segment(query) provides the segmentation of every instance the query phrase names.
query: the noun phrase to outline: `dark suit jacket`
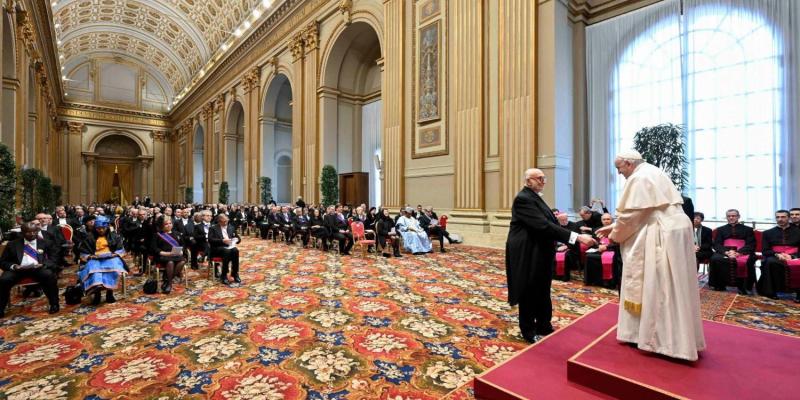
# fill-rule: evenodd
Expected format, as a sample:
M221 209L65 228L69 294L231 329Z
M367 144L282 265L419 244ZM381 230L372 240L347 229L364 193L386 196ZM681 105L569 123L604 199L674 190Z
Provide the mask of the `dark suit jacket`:
M348 227L346 219L343 221L339 219L337 214L329 214L331 215L326 214L323 219L323 223L330 233L337 233L341 230L348 231Z
M23 255L24 237L20 237L8 243L0 259L0 268L4 271L10 270L12 265L20 265L22 261ZM59 253L54 249L54 245L45 239L37 239L37 250L43 251L37 256L37 261L45 267L54 271L58 271L58 259L56 258Z
M205 232L203 227L203 223L193 225L194 233L193 237L195 245L198 248L203 249L208 242L208 239ZM210 235L212 229L214 225L209 225L209 231L208 235Z
M217 248L226 247L227 245L223 243L224 238L222 233L221 226L217 224L211 226L209 230L208 237L208 243L212 249ZM233 225L229 223L226 228L227 228L227 234L229 239L239 238Z
M709 258L713 253L712 249L713 243L712 234L712 230L705 226L701 226L700 249L697 253L703 257Z
M531 289L535 280L548 280L552 278L552 268L555 258L556 242L568 243L571 233L570 231L560 226L550 208L540 196L528 187L524 187L515 198L512 207L512 215L506 247L506 271L507 275L509 303L513 305L518 303L524 291Z

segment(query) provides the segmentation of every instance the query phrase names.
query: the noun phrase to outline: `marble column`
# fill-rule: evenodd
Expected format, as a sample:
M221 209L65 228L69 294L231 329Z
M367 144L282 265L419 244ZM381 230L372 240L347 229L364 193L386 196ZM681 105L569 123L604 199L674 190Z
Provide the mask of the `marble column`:
M384 0L385 28L384 34L385 42L384 70L381 81L383 129L381 142L382 146L383 171L382 204L386 207L396 209L404 204L404 164L405 150L404 135L405 69L405 43L406 17L404 0Z
M87 175L87 198L83 200L88 203L94 202L98 201L97 196L97 179L96 162L95 155L84 155L84 161L86 165Z
M243 179L244 187L239 189L244 191L241 198L245 202L251 203L257 201L258 197L258 181L260 170L261 159L259 150L262 146L261 141L259 118L260 90L260 67L254 67L245 76L245 113L244 160L244 175Z

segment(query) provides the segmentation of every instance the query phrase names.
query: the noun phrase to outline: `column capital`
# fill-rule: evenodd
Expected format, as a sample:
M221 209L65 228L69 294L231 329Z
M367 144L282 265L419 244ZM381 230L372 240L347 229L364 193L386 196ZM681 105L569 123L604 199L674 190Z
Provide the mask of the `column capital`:
M345 16L347 26L350 25L352 21L352 16L353 0L341 0L338 6L339 12Z
M222 109L224 105L225 101L225 94L223 93L219 93L221 94L218 94L213 103L214 103L214 111L219 113Z
M244 75L243 80L243 85L245 93L249 93L254 90L258 88L260 83L260 74L261 68L257 66L253 68Z
M302 38L306 54L310 52L317 49L319 44L319 32L318 25L316 21L311 21L304 29L302 33Z
M67 124L68 134L73 135L81 135L85 126L85 124L81 122L68 121Z
M96 161L97 154L95 153L82 153L83 160L87 165L88 166L93 166Z
M152 130L150 133L150 137L156 142L166 142L167 140L167 136L166 132L162 131Z
M302 58L304 54L303 47L304 45L303 40L303 36L302 31L301 33L290 39L288 46L292 54L293 60L295 62Z

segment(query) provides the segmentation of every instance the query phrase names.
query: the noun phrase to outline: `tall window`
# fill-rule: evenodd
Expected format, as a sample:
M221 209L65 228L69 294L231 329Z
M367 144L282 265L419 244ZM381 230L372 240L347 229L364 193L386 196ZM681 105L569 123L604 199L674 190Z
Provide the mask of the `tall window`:
M616 152L632 148L634 134L641 128L667 122L679 123L687 127L690 168L690 186L687 191L694 199L696 209L705 211L707 218L722 219L727 208L738 208L747 219L770 220L775 209L780 208L780 174L784 84L782 66L783 47L780 37L767 19L753 11L718 4L693 8L690 12L665 18L635 38L624 51L616 66L612 80L613 100L611 110L612 139L611 148ZM616 182L617 194L622 188L624 180L618 178Z

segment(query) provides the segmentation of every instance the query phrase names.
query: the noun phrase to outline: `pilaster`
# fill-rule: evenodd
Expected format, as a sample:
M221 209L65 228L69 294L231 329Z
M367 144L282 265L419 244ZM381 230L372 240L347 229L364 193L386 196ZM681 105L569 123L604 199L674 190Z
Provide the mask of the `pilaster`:
M405 95L404 86L404 49L406 14L403 0L384 0L385 28L385 45L384 68L381 81L381 89L383 104L383 119L382 146L383 170L382 202L383 206L395 209L404 204L404 159L405 155L404 136L404 99Z
M298 35L289 40L289 48L292 54L293 61L292 65L295 84L292 88L292 182L291 188L292 194L292 199L302 195L306 198L305 187L306 182L305 159L303 149L303 130L306 122L303 116L303 105L307 101L304 97L304 52L302 35ZM305 200L310 203L310 198ZM317 157L313 153L311 157Z
M319 175L321 171L320 160L322 156L319 150L318 119L318 103L315 98L318 86L317 77L319 54L318 38L319 34L317 23L314 21L307 26L302 33L304 52L303 96L306 100L303 104L303 135L302 139L304 167L304 185L303 196L306 202L316 203L320 200L319 189Z
M82 201L81 196L81 184L82 162L81 158L76 156L81 154L82 146L82 135L84 128L84 124L80 122L68 122L65 127L66 139L66 147L63 151L67 157L67 173L63 188L63 198L71 204L78 204Z

